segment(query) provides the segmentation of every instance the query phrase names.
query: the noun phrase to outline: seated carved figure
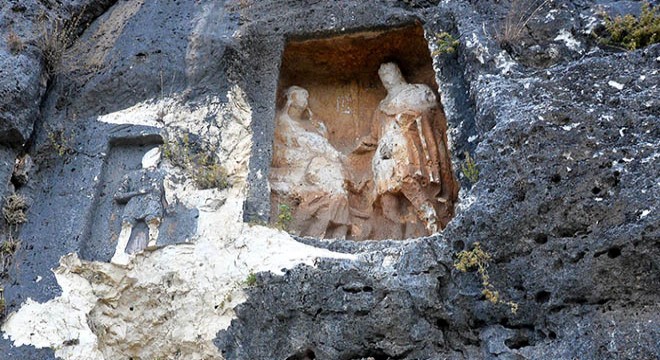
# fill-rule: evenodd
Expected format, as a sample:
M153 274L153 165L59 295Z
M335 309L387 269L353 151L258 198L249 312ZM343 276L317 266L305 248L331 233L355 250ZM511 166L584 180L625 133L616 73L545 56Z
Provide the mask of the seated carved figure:
M439 104L436 96L428 86L421 84L408 84L395 63L384 63L379 70L379 76L388 94L380 103L374 114L372 133L361 142L355 152L375 151L372 160L375 200L382 210L383 217L395 224L400 224L398 233L391 236L419 236L419 230L410 230L421 221L428 233L436 232L439 226L444 226L449 216L450 206L443 206L451 196L452 177L448 157L441 137L438 132L436 118L439 114Z
M300 87L292 86L286 92L286 104L278 114L274 145L273 164L269 177L272 193L278 195L280 200L294 204L292 215L292 228L297 229L301 235L322 238L345 238L348 230L349 218L347 192L344 186L345 180L342 163L343 157L330 143L327 138L327 131L323 123L315 120L308 106L308 91Z

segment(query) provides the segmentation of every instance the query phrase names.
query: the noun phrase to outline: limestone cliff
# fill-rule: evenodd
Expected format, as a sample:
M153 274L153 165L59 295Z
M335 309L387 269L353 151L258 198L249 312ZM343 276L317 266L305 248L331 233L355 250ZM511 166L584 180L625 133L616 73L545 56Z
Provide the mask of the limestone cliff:
M0 5L0 188L4 206L12 193L21 195L26 204L13 207L24 214L0 224L2 272L0 297L5 311L0 340L0 359L650 359L660 357L660 236L659 232L660 176L660 44L629 51L600 41L606 16L641 13L641 2L568 0L545 1L245 0L210 1L9 0ZM409 26L422 27L430 59L428 72L402 68L409 79L435 85L445 115L447 148L459 189L452 218L443 231L427 237L402 240L328 240L298 237L267 223L272 213L269 178L282 72L297 82L296 63L282 64L288 42L339 37L359 33L375 34ZM111 263L128 206L116 200L120 184L130 171L140 171L141 156L156 146L163 152L158 245L145 250L149 229L145 222L133 222L128 265ZM383 60L417 63L404 53L405 43L385 46ZM363 87L374 107L386 91L367 81ZM301 68L324 63L320 57L298 63Z

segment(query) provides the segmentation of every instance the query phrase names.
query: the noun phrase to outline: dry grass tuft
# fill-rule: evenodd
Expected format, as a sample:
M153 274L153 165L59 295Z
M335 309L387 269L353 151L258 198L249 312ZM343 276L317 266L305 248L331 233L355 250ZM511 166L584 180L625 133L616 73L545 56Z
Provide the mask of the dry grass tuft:
M501 28L501 30L497 32L497 39L503 47L511 46L520 41L524 31L529 21L533 19L545 5L549 3L549 0L514 0Z
M17 55L25 49L25 45L22 39L11 29L8 32L6 37L7 45L10 51L13 55Z
M19 194L14 193L7 197L4 205L2 210L3 216L6 222L11 226L15 226L23 223L27 221L27 217L25 212L27 209L27 205L25 197Z
M39 35L37 39L37 45L41 50L47 73L51 76L53 76L63 72L63 65L71 56L67 51L77 37L83 10L77 15L73 16L68 22L61 19L52 19L45 15L40 16L40 20L38 26Z

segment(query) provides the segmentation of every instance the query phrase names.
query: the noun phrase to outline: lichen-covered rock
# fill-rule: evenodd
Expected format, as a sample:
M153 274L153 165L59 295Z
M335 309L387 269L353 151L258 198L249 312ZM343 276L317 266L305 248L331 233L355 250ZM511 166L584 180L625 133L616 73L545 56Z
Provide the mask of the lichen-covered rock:
M592 1L545 2L537 12L532 1L338 1L116 2L101 14L108 1L89 1L87 8L97 15L71 49L77 60L45 90L38 52L32 45L16 56L1 48L0 60L14 70L2 74L2 111L10 115L1 128L3 145L20 146L31 136L34 120L42 114L26 150L36 163L27 183L16 189L31 199L27 222L18 233L22 241L2 286L9 316L2 328L0 351L7 359L100 358L334 359L657 358L660 354L658 205L660 82L660 44L627 53L600 46L590 32L602 19ZM434 51L434 34L447 31L461 40L457 52L434 57L434 68L448 127L448 144L455 174L461 185L455 217L442 233L421 239L356 242L299 238L260 225L270 210L268 175L271 161L280 61L287 39L319 37L404 25L420 21ZM159 146L164 140L177 142L183 154L208 154L229 170L229 188L199 190L182 164L166 159L164 188L170 224L159 231L170 239L165 247L136 254L127 268L108 264L117 240L112 235L120 209L111 201L115 178L137 166L146 146ZM468 267L464 273L453 266L458 252L472 250L476 242L487 252L481 271ZM516 37L502 38L505 21L519 6L529 18ZM2 147L0 179L8 183L18 150ZM475 161L479 179L473 183L460 170L467 151ZM21 34L29 33L30 20L16 20L12 28ZM605 10L624 9L630 1L608 1ZM3 6L4 20L17 2Z

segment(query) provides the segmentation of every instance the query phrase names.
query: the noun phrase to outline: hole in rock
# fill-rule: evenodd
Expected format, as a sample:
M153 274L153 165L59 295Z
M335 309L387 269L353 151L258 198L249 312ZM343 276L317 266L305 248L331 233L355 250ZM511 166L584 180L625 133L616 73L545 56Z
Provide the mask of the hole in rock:
M586 254L584 251L580 251L571 259L572 263L576 263L583 259Z
M561 175L559 174L555 174L551 176L550 180L554 183L559 183L561 180Z
M438 318L436 321L436 327L444 331L450 328L450 324L446 319Z
M534 241L539 244L543 244L547 243L548 239L548 236L545 234L538 234L534 237Z
M311 360L316 359L316 355L313 351L309 349L305 349L298 352L297 353L286 358L286 360Z
M535 296L535 298L536 302L541 303L545 303L550 299L551 293L546 291L539 291Z
M528 338L526 336L522 335L519 334L513 338L505 340L505 345L511 349L519 349L523 347L530 346L530 342Z
M403 239L430 235L444 228L453 216L458 187L452 172L446 137L446 121L437 88L429 50L421 25L412 25L383 31L369 31L319 39L292 40L287 43L283 55L277 95L273 160L269 178L271 189L271 223L295 234L319 238L374 239Z
M463 241L459 240L456 240L458 241L453 242L453 247L454 251L459 252L465 249L465 245Z
M535 341L533 332L529 330L519 330L512 338L504 340L504 344L510 349L518 349L522 348L526 346L531 346L535 345L536 341Z
M609 249L608 248L607 255L610 258L615 258L621 255L621 249L617 247L613 247Z

